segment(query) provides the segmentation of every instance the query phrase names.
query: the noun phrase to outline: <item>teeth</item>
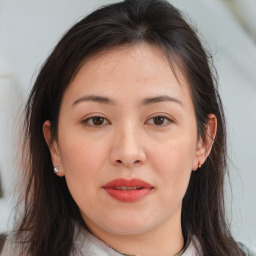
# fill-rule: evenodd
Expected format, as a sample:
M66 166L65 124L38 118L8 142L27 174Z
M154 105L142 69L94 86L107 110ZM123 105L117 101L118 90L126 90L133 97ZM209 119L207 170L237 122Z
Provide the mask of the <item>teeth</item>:
M120 186L122 187L114 187L114 189L123 190L132 190L141 189L141 187L126 187Z

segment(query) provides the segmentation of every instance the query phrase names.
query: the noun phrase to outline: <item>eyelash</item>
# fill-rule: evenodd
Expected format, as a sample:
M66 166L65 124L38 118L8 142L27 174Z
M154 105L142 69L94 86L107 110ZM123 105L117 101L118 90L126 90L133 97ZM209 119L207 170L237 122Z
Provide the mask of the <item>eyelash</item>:
M92 127L99 128L106 125L110 124L110 122L105 118L101 116L94 116L87 118L84 121L83 119L83 124L85 124L87 126ZM173 122L174 121L165 116L161 115L157 115L150 118L145 122L147 123L148 121L148 124L150 120L153 120L154 123L154 119L159 118L163 120L164 121L163 124L160 124L150 123L150 125L153 125L161 127L165 126ZM93 124L93 122L96 119L101 119L97 121L103 121L103 123L99 124ZM91 121L92 123L90 123Z

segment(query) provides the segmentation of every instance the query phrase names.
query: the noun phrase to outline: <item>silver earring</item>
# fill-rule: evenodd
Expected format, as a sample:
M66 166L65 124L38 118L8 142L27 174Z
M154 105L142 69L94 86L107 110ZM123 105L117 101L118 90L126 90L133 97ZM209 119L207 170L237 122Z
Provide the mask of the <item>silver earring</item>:
M57 174L59 171L59 166L57 166L53 168L55 174Z

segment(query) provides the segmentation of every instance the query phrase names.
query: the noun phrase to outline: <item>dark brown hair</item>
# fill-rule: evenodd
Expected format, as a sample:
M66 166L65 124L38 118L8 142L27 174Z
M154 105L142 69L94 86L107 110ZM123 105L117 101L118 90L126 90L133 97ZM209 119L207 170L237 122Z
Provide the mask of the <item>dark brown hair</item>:
M183 74L189 83L197 120L198 136L205 137L205 128L208 121L208 115L213 114L217 117L218 123L217 134L210 154L200 171L192 173L188 188L182 203L182 229L185 243L184 248L191 242L192 237L196 236L200 244L204 256L227 256L242 255L238 245L231 236L225 217L223 185L226 172L226 132L222 106L211 66L211 58L206 53L197 35L191 27L185 20L180 11L164 0L128 0L101 8L92 13L73 26L62 38L44 64L35 82L26 106L25 141L28 151L24 170L27 180L24 212L17 227L16 239L21 242L28 255L39 256L46 255L51 256L69 256L73 250L74 221L84 225L77 206L70 194L66 184L65 178L59 179L53 172L50 154L42 132L43 123L47 120L51 120L53 137L57 135L59 111L63 93L77 72L83 60L101 51L107 50L124 44L130 45L142 42L155 45L162 49L170 62L170 67L175 71L175 65Z

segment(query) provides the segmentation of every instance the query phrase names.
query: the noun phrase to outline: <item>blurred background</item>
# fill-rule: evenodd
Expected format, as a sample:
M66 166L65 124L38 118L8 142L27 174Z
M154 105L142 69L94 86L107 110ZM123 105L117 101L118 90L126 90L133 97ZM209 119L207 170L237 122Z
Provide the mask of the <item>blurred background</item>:
M231 226L235 238L256 250L256 135L256 0L169 0L172 4L182 10L190 23L196 28L206 47L213 54L215 63L219 76L219 84L227 119L228 133L230 180L232 187L231 191L228 180L226 185L227 205L227 214L231 221ZM62 35L71 25L99 6L118 1L106 0L42 0L0 0L0 233L10 231L13 223L12 211L13 203L13 195L18 192L16 185L16 177L19 172L17 161L20 149L17 143L18 135L17 131L21 124L20 119L25 102L40 67Z

